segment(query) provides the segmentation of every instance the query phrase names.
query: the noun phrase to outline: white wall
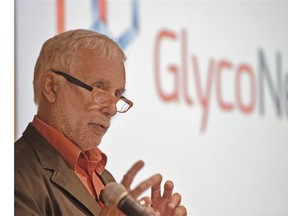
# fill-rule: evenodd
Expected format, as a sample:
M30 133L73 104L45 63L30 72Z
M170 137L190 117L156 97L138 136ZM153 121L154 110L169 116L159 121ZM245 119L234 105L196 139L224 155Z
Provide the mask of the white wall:
M183 204L187 206L190 215L288 215L288 161L287 157L288 147L288 48L287 44L288 32L288 2L226 2L214 1L210 2L184 1L138 1L139 31L134 39L124 50L127 55L127 96L133 100L136 105L126 114L116 116L109 131L100 147L109 156L108 167L119 181L131 164L138 159L146 160L146 166L139 176L138 181L156 172L162 173L165 180L170 179L174 180L176 188L183 196ZM37 110L33 102L32 82L33 68L43 42L57 32L56 1L48 0L35 1L20 0L16 2L16 97L17 139ZM71 1L65 0L65 29L91 28L93 15L92 0ZM107 1L108 28L115 39L130 25L131 17L130 1ZM160 77L160 87L164 94L178 93L178 101L164 101L157 89L156 74ZM174 40L164 36L157 44L157 38L163 30L175 36ZM192 105L185 100L185 95L194 101ZM174 74L168 69L173 65L177 70ZM196 64L193 58L198 64L198 82L195 70ZM159 60L159 71L156 73L155 65ZM177 90L173 84L178 76ZM206 97L206 107L202 104ZM273 100L278 98L278 106ZM260 90L262 82L264 89ZM156 51L159 47L158 57Z

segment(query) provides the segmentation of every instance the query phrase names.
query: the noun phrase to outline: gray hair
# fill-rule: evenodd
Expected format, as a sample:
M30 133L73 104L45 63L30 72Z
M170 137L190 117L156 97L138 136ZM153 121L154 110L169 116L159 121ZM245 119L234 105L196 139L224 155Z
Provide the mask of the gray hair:
M81 29L71 30L57 35L47 40L43 45L37 60L34 70L33 89L34 87L34 100L37 105L42 97L42 89L41 87L43 74L53 68L54 69L68 71L72 70L73 66L77 61L82 54L82 51L91 51L97 56L121 61L125 62L125 55L119 46L111 39L105 35L93 31Z

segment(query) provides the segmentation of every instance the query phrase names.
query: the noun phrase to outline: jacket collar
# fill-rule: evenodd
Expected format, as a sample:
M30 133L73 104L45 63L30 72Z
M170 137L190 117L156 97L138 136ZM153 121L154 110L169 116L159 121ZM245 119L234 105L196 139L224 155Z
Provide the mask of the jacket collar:
M72 196L86 207L90 211L92 215L97 215L101 209L99 205L90 194L82 183L64 159L60 155L41 135L30 123L24 132L23 136L31 145L38 157L40 162L44 169L52 171L51 182L56 184ZM106 178L104 172L102 176L100 177L104 184L105 184L111 180ZM77 185L77 187L74 186Z

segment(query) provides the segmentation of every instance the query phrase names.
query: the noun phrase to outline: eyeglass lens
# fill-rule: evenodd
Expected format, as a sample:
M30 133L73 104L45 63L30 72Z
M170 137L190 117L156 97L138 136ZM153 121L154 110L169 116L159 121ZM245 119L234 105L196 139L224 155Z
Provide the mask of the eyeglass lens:
M96 103L102 106L107 106L111 104L112 103L116 102L116 107L118 112L124 112L128 110L130 106L125 100L121 99L121 98L117 100L117 99L108 93L107 93L103 91L97 90L93 92L93 98Z

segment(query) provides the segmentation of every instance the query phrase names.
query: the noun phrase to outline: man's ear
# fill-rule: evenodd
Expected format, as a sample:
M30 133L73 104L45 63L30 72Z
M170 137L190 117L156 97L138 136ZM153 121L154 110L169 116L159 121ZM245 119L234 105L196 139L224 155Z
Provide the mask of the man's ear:
M43 96L49 104L50 103L54 103L56 99L59 92L59 82L57 79L56 75L50 71L48 71L43 75L42 82L42 92Z

